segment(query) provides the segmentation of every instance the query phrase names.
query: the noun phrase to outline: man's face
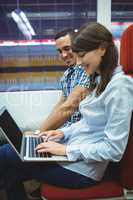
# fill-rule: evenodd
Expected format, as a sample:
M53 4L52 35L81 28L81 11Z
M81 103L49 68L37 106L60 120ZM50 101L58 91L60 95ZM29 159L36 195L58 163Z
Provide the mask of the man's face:
M71 44L71 40L69 35L67 35L62 37L61 37L56 40L55 43L56 41L57 50L59 53L61 58L67 66L71 66L76 64L76 57L74 53L72 51Z

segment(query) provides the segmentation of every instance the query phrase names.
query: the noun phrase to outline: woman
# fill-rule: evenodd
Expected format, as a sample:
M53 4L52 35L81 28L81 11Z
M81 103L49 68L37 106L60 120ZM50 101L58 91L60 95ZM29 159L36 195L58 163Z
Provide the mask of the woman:
M40 134L40 136L45 135L44 143L39 144L36 148L36 151L41 152L49 152L58 155L67 155L68 159L74 162L60 163L22 163L9 145L1 146L0 153L0 175L4 174L4 179L7 180L7 188L8 199L15 200L18 198L26 199L22 185L23 180L34 178L52 184L69 188L82 188L90 186L101 180L110 161L118 162L122 157L127 144L131 115L133 107L132 99L133 97L133 79L125 75L121 67L117 66L118 60L118 56L116 48L113 41L112 35L103 25L96 23L92 23L81 28L74 39L73 44L73 50L77 55L78 63L82 64L87 72L90 76L90 88L91 92L80 104L80 110L82 117L80 121L68 127L53 131L48 131ZM54 141L58 139L63 139L62 144Z

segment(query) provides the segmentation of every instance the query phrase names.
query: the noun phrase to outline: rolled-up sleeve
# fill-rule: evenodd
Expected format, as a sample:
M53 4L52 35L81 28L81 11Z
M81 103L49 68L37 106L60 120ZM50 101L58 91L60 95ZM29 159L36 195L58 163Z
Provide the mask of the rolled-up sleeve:
M64 127L57 130L59 130L63 132L64 134L64 138L63 139L64 141L68 139L70 136L71 133L72 135L72 130L73 130L71 126L72 126L72 125L68 127Z
M74 130L79 126L79 123L81 123L81 119L80 121L74 123L69 126L67 126L57 129L63 132L64 134L64 140L66 140L70 138L73 134Z

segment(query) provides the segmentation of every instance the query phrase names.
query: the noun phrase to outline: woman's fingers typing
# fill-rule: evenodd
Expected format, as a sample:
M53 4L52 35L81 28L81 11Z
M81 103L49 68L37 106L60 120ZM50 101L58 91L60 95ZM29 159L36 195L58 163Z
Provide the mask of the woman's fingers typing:
M37 136L42 137L43 137L45 143L46 142L50 140L58 141L64 137L64 133L62 131L58 130L53 130L49 131L42 132Z
M57 143L52 141L47 141L49 142L44 142L37 145L35 149L38 153L45 152L47 152L58 155L65 155L66 153L66 149L65 145Z

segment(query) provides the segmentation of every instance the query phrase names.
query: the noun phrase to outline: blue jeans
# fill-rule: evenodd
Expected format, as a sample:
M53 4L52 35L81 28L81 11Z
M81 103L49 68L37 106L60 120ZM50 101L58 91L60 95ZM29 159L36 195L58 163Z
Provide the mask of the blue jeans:
M27 180L34 179L48 183L54 185L62 187L71 188L83 188L96 184L96 181L84 176L66 169L54 162L36 162L22 162L21 160L14 150L9 144L6 144L1 147L0 148L0 178L4 180L5 184L5 188L7 193L7 199L10 200L26 200L26 195L23 186L23 181Z

